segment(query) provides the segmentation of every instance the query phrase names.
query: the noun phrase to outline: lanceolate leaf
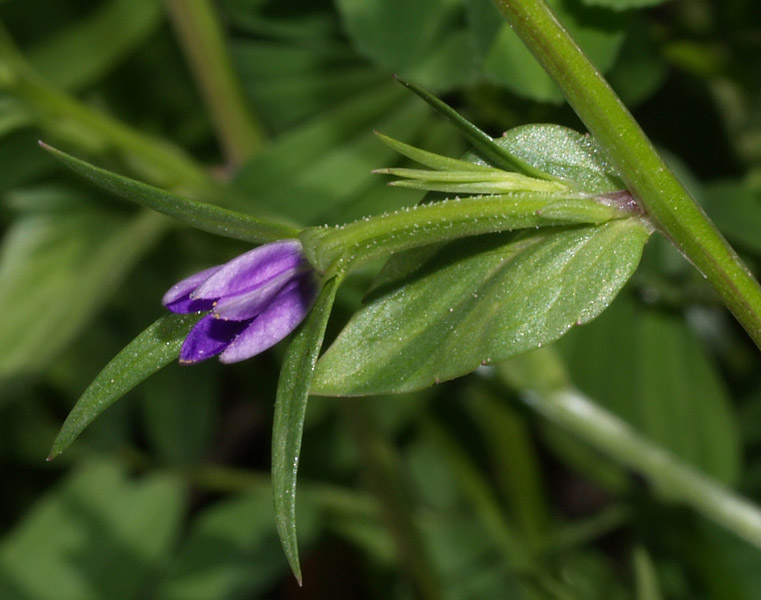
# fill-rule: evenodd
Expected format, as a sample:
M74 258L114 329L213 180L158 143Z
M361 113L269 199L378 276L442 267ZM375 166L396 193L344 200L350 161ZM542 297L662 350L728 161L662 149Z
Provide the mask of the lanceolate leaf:
M118 399L138 384L178 357L181 345L190 330L200 317L198 314L169 314L159 319L140 334L118 354L97 376L79 399L67 418L54 442L48 459L52 459L65 450L95 418Z
M190 226L222 236L257 243L264 243L295 236L297 230L281 224L265 222L248 215L181 196L125 177L94 166L47 145L41 143L41 146L71 169L109 191L136 203L171 217Z
M340 277L334 277L326 282L314 307L289 345L281 370L275 407L272 446L272 481L274 497L276 527L289 563L295 576L300 584L302 579L298 554L295 515L296 482L301 443L308 396L316 362L323 340L328 320L340 281Z
M548 179L554 179L551 175L546 173L512 154L510 150L504 146L496 143L491 137L458 113L451 107L424 89L410 82L400 79L400 82L429 104L433 108L447 118L468 140L482 157L495 166L507 170L514 170L533 177Z
M403 279L381 287L376 298L356 314L318 363L312 393L329 395L360 395L411 391L467 373L480 365L498 361L554 341L573 326L588 322L606 308L636 268L650 230L637 218L611 221L602 225L549 229L521 236L484 236L448 244Z

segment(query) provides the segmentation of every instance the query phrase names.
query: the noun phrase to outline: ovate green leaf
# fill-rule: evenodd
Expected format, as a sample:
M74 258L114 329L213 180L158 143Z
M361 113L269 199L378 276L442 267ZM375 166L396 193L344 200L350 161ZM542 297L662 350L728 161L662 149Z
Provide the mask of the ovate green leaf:
M603 150L591 135L584 135L570 128L553 124L532 124L513 128L507 131L503 137L496 138L495 142L506 149L510 154L584 192L594 194L602 194L625 189L618 173L608 161Z
M549 229L516 237L502 235L471 238L446 245L400 280L382 286L373 300L354 317L318 362L312 393L331 395L356 395L411 391L465 374L484 363L497 362L556 340L574 325L589 322L607 307L637 266L650 231L638 219L623 219L599 225Z

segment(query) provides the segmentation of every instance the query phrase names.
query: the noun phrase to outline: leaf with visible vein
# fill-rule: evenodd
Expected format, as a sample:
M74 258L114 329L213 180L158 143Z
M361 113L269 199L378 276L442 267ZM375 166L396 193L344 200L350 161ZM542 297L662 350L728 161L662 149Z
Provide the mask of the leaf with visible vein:
M549 229L518 236L482 236L449 244L414 269L408 269L402 281L390 281L376 289L376 298L354 316L318 363L312 393L328 395L362 395L413 391L470 372L482 364L497 362L556 340L575 325L586 323L603 311L635 270L651 230L637 218L613 220L601 225Z

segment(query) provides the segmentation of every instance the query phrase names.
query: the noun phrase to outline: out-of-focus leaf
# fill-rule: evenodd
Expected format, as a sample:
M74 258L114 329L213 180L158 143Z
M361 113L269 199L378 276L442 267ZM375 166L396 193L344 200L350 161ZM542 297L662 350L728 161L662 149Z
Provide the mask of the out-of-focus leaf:
M563 95L506 22L492 3L479 0L469 0L468 5L470 13L472 41L481 61L481 68L487 77L522 96L541 101L560 101ZM587 7L579 3L564 2L560 0L549 0L549 3L559 19L599 69L605 71L613 65L624 37L625 16L611 11Z
M384 184L371 170L391 160L395 154L372 136L372 129L379 129L397 137L412 138L425 123L425 107L407 96L400 86L390 82L350 99L336 108L287 133L271 144L268 149L241 168L236 183L247 193L251 194L274 211L302 224L323 224L327 214L340 214L340 208L360 199L367 190Z
M202 368L188 368L181 366L170 366L143 383L141 387L141 411L148 441L156 454L168 461L184 463L201 460L207 450L217 423L218 401L218 378L211 369L220 367L216 361L211 361Z
M86 324L94 312L163 230L165 223L155 215L144 213L130 218L100 210L93 210L87 205L73 200L66 210L31 210L21 214L7 232L0 251L0 308L5 316L0 323L0 339L7 340L0 350L0 379L35 372L44 367ZM36 202L64 203L72 201L73 192L56 187L16 194L17 204L24 200L29 205Z
M36 136L27 131L17 131L3 137L0 146L0 194L3 194L33 180L58 165L45 153L40 151L36 143Z
M285 131L308 118L323 112L369 88L375 88L388 79L387 74L379 72L359 59L348 46L331 46L309 45L256 40L241 40L232 47L232 56L238 66L244 88L268 129L275 132Z
M575 325L590 321L606 308L636 268L650 232L638 219L623 219L599 225L552 229L517 237L483 236L449 244L402 280L388 283L385 289L356 314L318 363L312 393L331 395L356 395L411 391L468 373L482 364L497 362L556 340Z
M286 40L302 42L306 40L322 43L337 36L339 32L338 21L334 13L328 11L319 3L305 3L298 6L289 6L289 10L280 15L265 14L266 0L221 0L219 4L230 23L245 32L260 37L279 40Z
M650 309L637 307L630 297L623 297L595 322L567 337L560 346L566 357L575 383L585 392L654 441L722 482L732 483L737 480L740 464L737 430L727 395L716 369L701 350L698 341L679 317Z
M199 320L200 314L170 314L162 317L141 333L107 364L81 396L67 418L53 445L49 458L53 458L65 450L96 417L118 399L142 381L179 356L181 345L191 328Z
M33 67L55 86L67 89L75 89L94 81L115 66L123 57L136 48L159 24L162 13L160 3L155 0L112 0L99 6L87 18L76 21L67 28L53 36L46 37L43 42L30 51L27 57Z
M628 29L628 33L616 62L608 75L608 79L615 91L626 105L631 107L642 102L655 93L665 80L667 75L667 64L658 51L653 36L640 20L635 20Z
M326 282L315 305L289 345L281 370L276 399L272 439L272 480L277 531L295 577L301 583L301 571L299 561L296 531L296 481L307 402L314 370L341 277L334 277Z
M714 579L717 583L716 587L722 590L726 598L749 600L761 600L761 571L758 567L759 553L758 548L735 536L709 523L705 523L701 529L705 534L698 537L702 546L695 552L696 558L702 562L700 571L706 579ZM687 544L694 543L694 540L687 540Z
M597 6L621 11L626 10L648 7L665 3L668 0L580 0L585 4L589 6Z
M32 115L25 109L23 105L14 98L6 97L0 94L0 139L10 132L27 125L32 122Z
M703 196L705 209L717 226L732 242L757 254L761 255L761 191L741 182L728 180L706 185L703 189Z
M151 582L176 543L185 507L182 485L176 478L165 475L154 475L136 480L130 479L121 467L111 462L96 462L82 466L32 508L0 545L0 596L5 600L79 600L85 598L107 598L136 599L144 596L145 587Z
M202 512L193 523L187 538L158 588L155 596L156 600L207 600L213 598L261 598L287 572L288 566L273 525L272 489L267 485L263 485L242 496L227 499ZM301 538L311 543L318 529L315 510L312 504L299 504L307 510L302 511ZM304 493L304 498L308 499L310 494Z
M342 16L345 27L358 49L390 72L397 72L440 90L465 82L472 73L472 63L469 44L462 27L458 22L462 8L459 0L419 0L413 3L402 0L339 0L337 4Z
M263 221L252 216L188 198L151 186L92 165L49 146L43 145L46 150L72 170L92 181L104 189L136 203L171 217L198 229L226 237L257 243L274 241L295 236L297 230L288 226Z

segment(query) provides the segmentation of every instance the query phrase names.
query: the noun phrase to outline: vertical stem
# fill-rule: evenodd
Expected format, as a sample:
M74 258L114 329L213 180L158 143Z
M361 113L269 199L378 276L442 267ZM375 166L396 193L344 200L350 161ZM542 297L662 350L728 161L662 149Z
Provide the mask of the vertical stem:
M761 288L742 262L658 155L647 137L604 79L554 16L544 0L493 0L519 36L559 86L578 115L606 150L610 159L621 173L627 186L653 222L706 277L757 345L761 348Z
M227 49L222 27L209 0L165 0L171 20L196 81L209 110L220 142L230 163L237 165L262 147L264 135L260 126L248 109L239 81L234 72Z
M400 474L398 458L394 450L385 438L378 430L372 417L356 398L349 398L343 402L344 411L348 418L362 457L362 461L371 480L372 489L377 498L402 562L402 567L406 569L415 585L419 597L428 600L442 600L444 596L434 568L429 559L428 554L414 521L411 517L412 512Z

